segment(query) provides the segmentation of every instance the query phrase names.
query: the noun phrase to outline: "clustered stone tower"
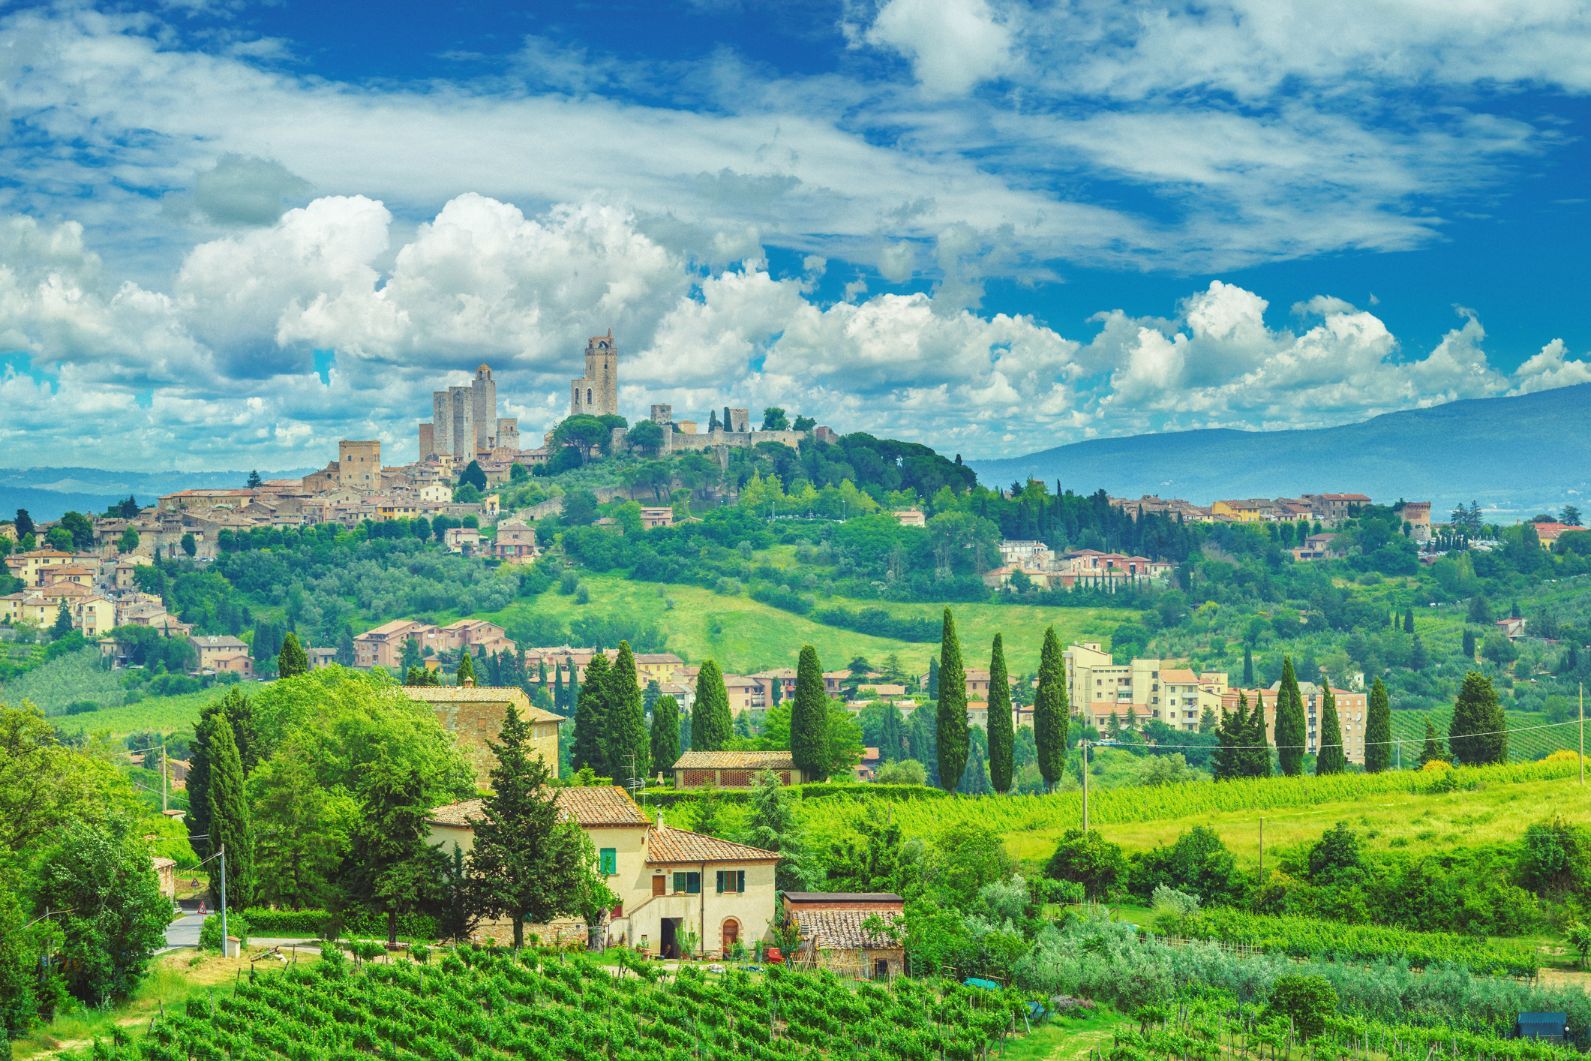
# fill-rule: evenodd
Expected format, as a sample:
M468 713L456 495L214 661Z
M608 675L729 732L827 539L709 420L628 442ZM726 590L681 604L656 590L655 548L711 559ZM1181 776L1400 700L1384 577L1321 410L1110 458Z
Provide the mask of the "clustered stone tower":
M590 337L585 352L585 376L571 382L570 415L587 415L600 416L617 414L618 358L617 346L610 328L606 335Z
M517 419L498 417L495 379L489 366L482 363L470 384L433 392L433 420L419 425L420 456L449 455L462 462L474 459L478 453L488 452L501 446L518 447Z

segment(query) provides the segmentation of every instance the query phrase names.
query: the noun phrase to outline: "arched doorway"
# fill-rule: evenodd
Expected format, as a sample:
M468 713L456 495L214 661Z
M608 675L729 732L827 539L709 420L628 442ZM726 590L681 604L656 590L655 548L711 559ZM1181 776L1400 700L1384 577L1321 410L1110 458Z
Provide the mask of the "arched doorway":
M722 924L722 946L721 953L726 957L739 941L740 926L738 920L733 918L727 918Z

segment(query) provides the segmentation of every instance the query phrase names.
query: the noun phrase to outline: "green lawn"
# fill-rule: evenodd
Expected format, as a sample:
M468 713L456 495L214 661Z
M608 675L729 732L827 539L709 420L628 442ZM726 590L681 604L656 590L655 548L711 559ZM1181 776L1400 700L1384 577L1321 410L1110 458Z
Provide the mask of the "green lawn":
M1000 1054L1003 1061L1079 1061L1090 1056L1094 1050L1108 1047L1112 1037L1127 1020L1107 1007L1100 1007L1085 1017L1058 1017L1034 1029L1031 1033L1014 1039L1006 1043Z
M567 624L584 610L639 618L656 623L665 635L668 649L688 660L716 659L727 671L741 673L794 664L800 646L812 643L826 668L837 669L859 654L877 663L893 652L911 672L926 671L929 657L938 651L938 643L915 643L857 633L827 625L739 596L726 596L698 587L633 581L614 575L585 573L580 577L591 598L584 606L556 591L480 616L505 625L524 615L547 615ZM1125 609L953 604L967 666L986 667L991 639L997 631L1005 634L1008 666L1016 673L1036 671L1045 625L1054 624L1063 644L1082 638L1109 642L1114 627L1138 614ZM852 608L881 607L895 615L938 618L942 605L889 603L826 598L824 603Z

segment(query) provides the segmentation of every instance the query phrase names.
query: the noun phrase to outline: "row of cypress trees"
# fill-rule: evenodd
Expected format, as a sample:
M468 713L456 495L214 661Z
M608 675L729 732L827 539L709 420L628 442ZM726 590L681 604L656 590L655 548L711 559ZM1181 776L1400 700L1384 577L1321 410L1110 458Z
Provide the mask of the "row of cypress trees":
M954 792L964 776L971 750L971 737L967 715L966 676L959 639L950 608L944 609L941 648L934 671L937 678L936 738L940 787ZM1061 646L1052 626L1045 631L1034 703L1034 725L1038 767L1047 788L1058 782L1065 767L1069 711ZM991 785L997 793L1009 792L1013 780L1014 722L1002 634L995 635L991 649L987 720L988 772Z

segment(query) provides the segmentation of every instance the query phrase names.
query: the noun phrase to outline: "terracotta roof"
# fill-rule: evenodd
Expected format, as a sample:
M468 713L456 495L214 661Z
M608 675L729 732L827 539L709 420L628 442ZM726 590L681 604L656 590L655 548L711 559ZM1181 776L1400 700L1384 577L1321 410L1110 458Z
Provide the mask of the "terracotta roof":
M900 938L892 939L882 933L876 934L865 932L862 925L871 917L893 925L899 916L893 911L812 910L800 912L796 920L801 939L811 939L817 949L891 948L901 946Z
M661 864L717 862L779 861L779 853L684 830L659 826L648 832L646 844L648 864Z
M603 826L645 826L650 822L628 794L616 785L556 788L556 799L564 817L584 827ZM472 827L472 820L479 820L485 816L483 800L479 798L457 802L433 809L428 820L435 824L459 827Z
M799 903L859 903L863 902L878 903L904 903L902 895L891 893L861 893L788 891L783 893L785 899L790 902Z
M467 686L401 686L401 690L407 698L417 701L431 703L513 703L525 720L533 722L562 722L562 717L531 705L521 689L514 687Z
M692 750L683 753L674 765L674 769L794 769L794 763L789 751L700 751Z
M1198 680L1193 671L1186 669L1166 669L1161 671L1160 676L1162 683L1171 684L1195 684Z

